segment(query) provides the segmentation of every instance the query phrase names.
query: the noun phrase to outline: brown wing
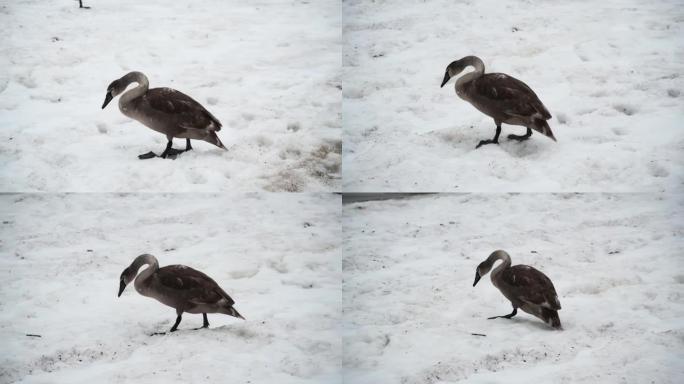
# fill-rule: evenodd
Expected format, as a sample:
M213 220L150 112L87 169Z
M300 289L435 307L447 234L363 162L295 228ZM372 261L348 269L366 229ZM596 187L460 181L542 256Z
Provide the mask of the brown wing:
M469 86L474 88L474 92L477 96L486 99L485 102L496 105L497 110L512 116L535 117L547 120L552 117L549 112L529 86L519 80L504 74L498 73L492 73L486 74L470 82Z
M224 298L229 302L229 305L233 305L234 301L218 285L215 281L203 273L186 266L180 265L171 265L160 268L156 273L162 285L170 289L181 291L183 296L190 301L198 304L207 303L215 303Z
M502 280L508 285L512 295L523 301L551 309L560 311L561 307L555 289L550 279L541 272L529 266L521 265L517 265L502 271Z
M186 129L207 129L216 131L220 131L222 125L216 117L215 117L200 104L190 97L178 91L168 88L155 88L149 90L143 97L144 102L146 102L154 109L165 114L170 115L177 121L179 126Z

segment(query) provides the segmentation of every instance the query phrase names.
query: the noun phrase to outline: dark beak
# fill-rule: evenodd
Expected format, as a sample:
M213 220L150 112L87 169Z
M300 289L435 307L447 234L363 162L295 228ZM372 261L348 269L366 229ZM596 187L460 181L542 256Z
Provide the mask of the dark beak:
M118 295L117 297L120 297L122 293L126 287L126 285L122 279L120 282L120 285Z
M102 109L104 109L113 98L111 92L107 92L103 105L102 104Z
M473 287L477 284L481 277L477 271L476 270L476 274L475 279L473 285Z
M444 86L450 79L449 73L447 72L445 72L445 75L442 83L440 87L440 88Z

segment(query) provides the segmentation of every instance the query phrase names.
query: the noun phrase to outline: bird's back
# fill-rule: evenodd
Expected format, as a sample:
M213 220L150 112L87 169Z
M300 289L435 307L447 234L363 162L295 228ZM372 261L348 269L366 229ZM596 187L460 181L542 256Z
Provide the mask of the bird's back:
M176 119L180 125L187 129L208 129L218 131L222 128L220 121L198 102L189 96L179 91L169 88L152 88L143 96L152 108L157 111L164 113Z
M499 287L507 298L512 301L516 300L554 310L560 310L561 306L554 287L550 279L540 271L532 267L525 265L517 265L506 269L502 272L501 277L502 286Z
M467 83L464 88L464 93L468 95L468 101L484 113L498 120L505 122L518 119L541 119L546 120L550 119L551 115L532 89L523 82L517 79L502 73L490 73L481 76Z
M205 274L192 268L181 265L171 265L160 268L155 275L155 281L151 284L155 284L156 294L165 298L154 297L168 305L187 309L197 305L209 305L216 304L225 299L227 305L233 305L234 301L215 281Z
M131 101L127 111L121 110L124 114L139 121L153 130L172 136L178 135L182 132L191 132L196 131L195 136L202 136L207 133L200 132L220 131L222 126L219 120L194 99L179 91L168 88L154 88L148 90L145 94Z

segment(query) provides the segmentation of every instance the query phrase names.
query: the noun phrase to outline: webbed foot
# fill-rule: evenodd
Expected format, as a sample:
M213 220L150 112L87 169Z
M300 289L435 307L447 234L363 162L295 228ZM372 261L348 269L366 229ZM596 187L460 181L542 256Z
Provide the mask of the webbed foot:
M499 316L495 316L487 318L489 319L503 318L510 319L517 314L517 308L514 308L513 312L507 315Z
M529 128L527 128L527 130L526 134L522 135L517 135L511 134L507 136L510 139L519 141L523 141L529 139L532 134L532 130Z
M499 145L498 140L483 140L479 142L480 143L476 146L476 150L477 149L484 145L491 144L495 144Z
M164 151L160 157L164 158L175 159L176 159L178 155L186 151L172 148L169 148Z
M154 152L150 151L150 152L144 154L138 155L138 158L142 160L143 159L148 159L156 157L159 157Z
M509 140L510 139L512 140L523 141L529 139L530 136L526 135L517 135L511 134L507 136Z

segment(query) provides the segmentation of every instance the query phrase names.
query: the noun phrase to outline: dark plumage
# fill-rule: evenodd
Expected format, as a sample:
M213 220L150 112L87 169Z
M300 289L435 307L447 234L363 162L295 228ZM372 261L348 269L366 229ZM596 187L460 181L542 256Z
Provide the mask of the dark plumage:
M235 303L233 299L212 279L203 273L189 267L181 265L170 265L159 269L156 274L156 278L158 279L161 286L172 291L187 302L184 308L186 312L192 313L199 306L206 304L215 304L222 300L225 300L225 304L231 306Z
M131 281L135 281L134 285L136 290L142 295L154 298L164 304L176 309L177 319L170 331L172 332L176 330L181 320L182 313L203 314L203 329L209 326L206 313L220 313L244 319L233 307L234 301L215 281L203 273L183 265L172 265L160 268L157 260L153 255L145 254L137 257L130 266L122 272L120 280L119 297ZM150 266L137 275L138 270L145 264Z
M509 319L517 314L517 308L521 308L522 310L539 318L554 328L562 328L557 311L562 309L552 282L546 275L532 267L525 265L511 266L511 258L505 251L497 250L478 266L473 287L477 284L481 277L487 274L498 259L504 261L492 271L491 278L492 282L512 304L514 310L510 315L490 317L490 319L501 317Z
M527 130L526 135L509 135L509 139L520 140L527 140L531 135L533 129L556 141L547 121L552 116L530 87L521 81L505 74L499 73L484 74L484 64L480 59L474 56L468 56L453 62L448 66L442 83L442 87L448 82L450 78L459 75L467 66L473 66L475 70L457 79L455 87L457 95L485 114L493 118L497 127L495 137L491 140L481 140L477 147L487 144L498 144L502 123L525 126Z
M137 82L139 86L121 95L119 102L119 108L123 114L140 122L150 128L167 136L167 147L159 157L166 158L192 149L190 139L202 140L224 149L225 147L215 133L221 130L222 125L220 121L195 100L179 91L168 88L160 88L148 89L148 78L140 72L131 72L121 78L114 81L109 85L102 109L115 97L123 92L129 84ZM186 139L186 150L172 149L172 141L173 137ZM138 156L142 159L146 159L158 156L152 152Z

